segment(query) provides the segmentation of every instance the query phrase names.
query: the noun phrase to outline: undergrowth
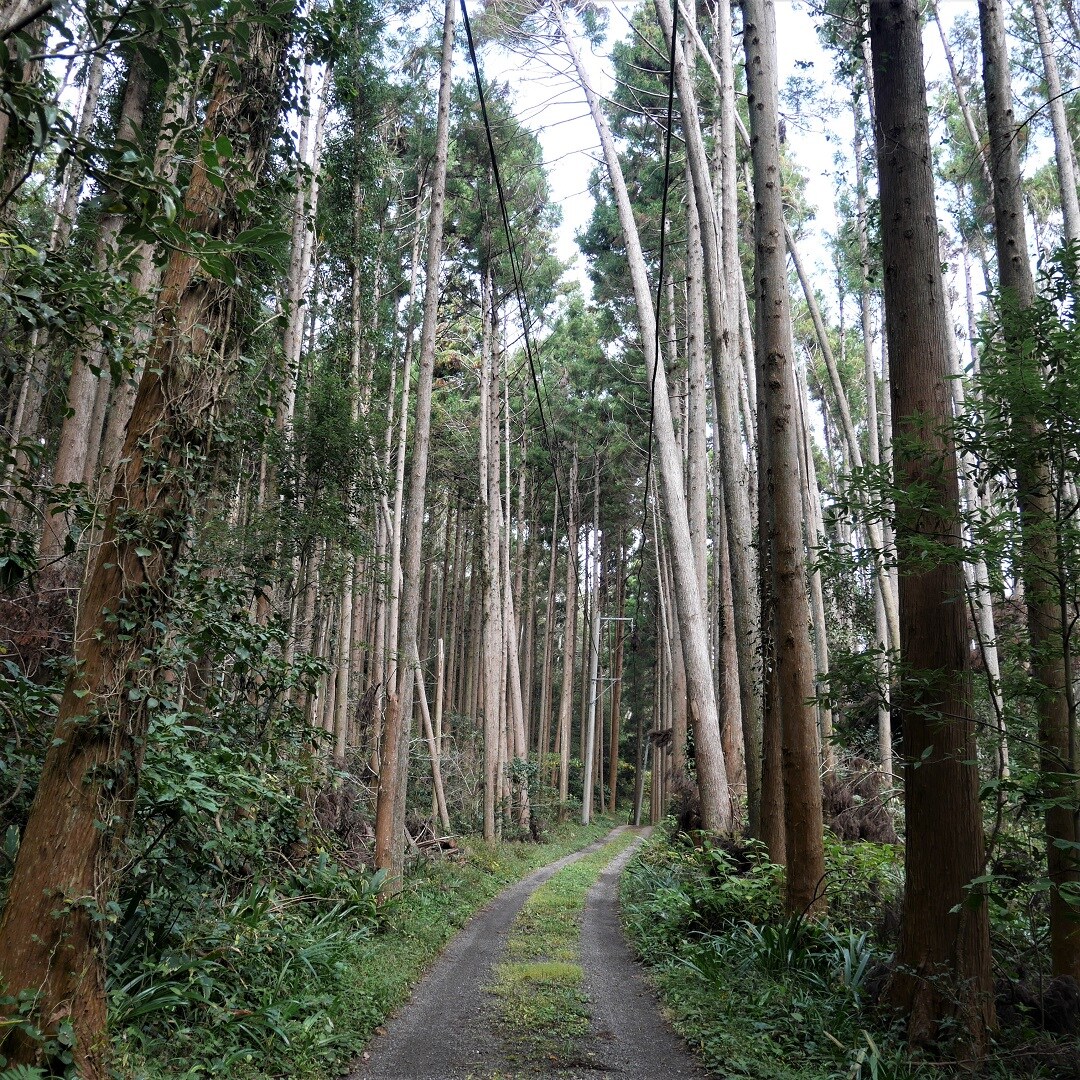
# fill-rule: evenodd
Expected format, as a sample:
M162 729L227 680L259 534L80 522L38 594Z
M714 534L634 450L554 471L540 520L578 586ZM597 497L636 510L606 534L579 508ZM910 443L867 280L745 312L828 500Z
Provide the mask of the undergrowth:
M782 869L769 862L764 847L753 841L721 847L657 833L633 860L622 878L622 913L631 941L647 965L678 1030L720 1076L758 1080L925 1080L932 1076L972 1076L972 1063L957 1063L949 1046L941 1047L936 1059L907 1047L899 1021L879 1003L897 933L902 881L901 848L868 842L843 843L826 833L828 918L817 921L782 914ZM1056 1039L1030 1022L1004 1024L995 1044L975 1075L996 1080L1079 1080L1080 1050L1073 1039ZM991 909L996 936L1008 930Z
M393 1009L404 1000L430 962L468 917L505 887L531 871L604 835L613 825L606 817L585 828L568 823L553 830L547 843L505 842L491 848L478 841L463 841L459 858L424 860L409 873L402 894L381 904L375 902L380 877L346 870L327 860L318 860L310 870L272 885L261 885L190 926L177 947L149 969L136 964L131 978L116 969L110 996L115 1072L124 1080L211 1076L320 1078L339 1075Z
M907 1060L898 1042L867 1009L868 983L885 953L875 937L874 913L894 902L901 883L899 856L889 845L827 843L832 922L783 917L781 910L782 869L770 863L762 846L751 842L739 848L701 847L659 835L646 844L622 877L622 914L633 945L649 966L678 1031L701 1053L708 1067L725 1076L770 1080L915 1080L924 1074Z

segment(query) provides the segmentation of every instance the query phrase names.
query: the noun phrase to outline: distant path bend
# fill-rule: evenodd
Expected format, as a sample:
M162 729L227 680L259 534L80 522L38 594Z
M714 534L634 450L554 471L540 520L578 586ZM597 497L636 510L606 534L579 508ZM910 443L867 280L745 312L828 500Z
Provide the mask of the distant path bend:
M485 991L494 981L494 965L502 959L509 929L528 897L559 870L609 842L623 827L585 848L552 863L505 890L468 922L418 985L410 1001L387 1022L383 1033L374 1038L349 1080L505 1080L515 1077L553 1076L566 1080L695 1080L709 1076L662 1019L657 1001L623 938L617 915L618 877L638 846L634 843L606 868L587 896L582 926L581 959L592 1020L590 1050L597 1069L522 1072L519 1066L507 1067L493 1015L493 1001Z

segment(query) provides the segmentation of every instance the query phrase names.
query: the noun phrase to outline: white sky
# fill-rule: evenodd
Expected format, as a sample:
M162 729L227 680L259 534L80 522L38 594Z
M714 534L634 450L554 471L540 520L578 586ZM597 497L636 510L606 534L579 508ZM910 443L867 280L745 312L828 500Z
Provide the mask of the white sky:
M487 48L481 61L488 77L509 83L516 98L519 119L537 134L543 148L553 198L563 209L563 224L558 237L558 256L575 264L573 271L588 292L587 273L573 237L589 222L593 204L587 188L588 176L596 163L598 150L596 133L580 90L571 80L538 61ZM809 115L787 119L787 143L807 180L806 199L817 212L802 245L809 265L829 273L825 234L835 230L836 150L850 153L853 131L846 91L841 90L839 115L832 117ZM807 7L796 0L779 0L776 7L780 88L794 75L808 77L823 84L818 100L823 104L834 97L832 58L819 45L814 22ZM582 41L600 93L609 94L613 84L608 54L610 42L595 51ZM605 5L609 12L608 28L609 42L627 35L627 19L638 3L616 0ZM936 29L931 28L924 36L929 78L940 78L947 71ZM947 27L958 14L977 11L975 0L945 0L940 4ZM797 62L813 64L808 70L796 67ZM563 65L563 56L554 62Z

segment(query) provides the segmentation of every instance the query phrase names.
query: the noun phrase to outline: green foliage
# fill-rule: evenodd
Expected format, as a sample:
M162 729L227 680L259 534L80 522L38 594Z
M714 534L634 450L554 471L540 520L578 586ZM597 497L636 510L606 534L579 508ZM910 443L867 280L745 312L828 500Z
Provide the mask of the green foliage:
M37 995L29 991L22 991L16 996L6 994L0 982L0 1034L9 1029L15 1029L35 1047L40 1060L48 1064L40 1066L19 1065L9 1066L6 1058L0 1053L0 1080L79 1080L74 1071L72 1050L75 1040L75 1034L70 1020L64 1019L52 1033L47 1033L39 1027L36 1005Z
M171 1055L204 1061L207 1073L232 1075L239 1064L259 1061L262 1067L288 1070L291 1056L328 1061L340 1056L344 1045L331 1017L334 1006L333 986L348 969L360 942L372 935L379 925L375 896L383 878L346 872L325 859L294 878L287 894L278 894L272 886L258 884L223 907L197 912L190 922L173 930L171 946L152 962L141 956L122 957L113 964L110 997L112 1028L126 1047L146 1055L160 1054L166 1045Z
M773 1080L891 1077L904 1080L921 1075L918 1065L907 1060L868 1003L868 982L884 957L870 927L878 910L895 896L900 874L895 851L881 845L828 843L827 857L832 922L781 916L781 868L771 865L759 845L724 849L656 838L649 842L624 875L622 897L623 918L637 951L646 960L682 1034L701 1051L707 1064L728 1075ZM847 921L856 912L859 922Z

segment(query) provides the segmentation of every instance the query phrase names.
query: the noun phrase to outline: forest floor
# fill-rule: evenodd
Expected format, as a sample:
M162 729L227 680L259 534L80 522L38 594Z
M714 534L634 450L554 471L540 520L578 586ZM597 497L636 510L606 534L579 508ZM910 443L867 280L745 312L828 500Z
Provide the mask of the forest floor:
M663 1020L658 1002L624 940L617 913L618 877L647 832L621 827L583 850L553 862L500 894L463 929L417 988L411 1000L377 1034L348 1080L449 1080L504 1080L549 1076L572 1080L615 1076L627 1080L700 1078L708 1075Z

